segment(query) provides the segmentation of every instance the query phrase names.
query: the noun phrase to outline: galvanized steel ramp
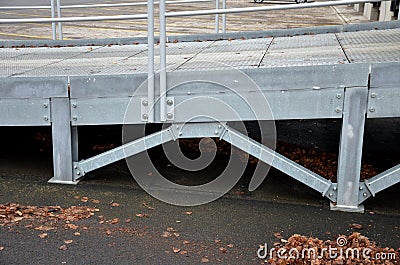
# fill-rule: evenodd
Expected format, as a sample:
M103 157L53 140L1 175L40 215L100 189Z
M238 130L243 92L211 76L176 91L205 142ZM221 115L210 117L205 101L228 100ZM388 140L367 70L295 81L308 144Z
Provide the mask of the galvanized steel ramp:
M166 97L167 113L165 117L159 115L160 102L156 102L153 110L147 103L147 45L143 44L48 48L0 48L0 126L52 126L53 140L54 177L49 181L57 183L75 183L88 172L160 144L180 138L203 137L218 137L247 152L316 190L332 202L332 209L348 211L363 211L362 202L382 190L400 181L400 165L386 171L364 182L360 182L360 172L365 118L400 117L400 28L389 29L281 37L263 37L248 39L167 43L167 79L168 91ZM333 183L275 152L266 146L254 141L225 123L231 121L250 120L322 119L339 118L343 121L341 137L337 183ZM172 125L157 133L146 136L89 159L78 161L78 143L77 126L108 124L146 124L149 112L156 110L155 122L164 122ZM227 111L217 102L223 102L235 109L239 114ZM254 180L253 188L258 186L260 180ZM237 73L244 74L248 79L241 79ZM265 99L270 111L264 111ZM210 115L216 117L214 121L207 119ZM185 104L190 99L192 104ZM127 109L130 114L127 120ZM156 46L156 62L158 57Z

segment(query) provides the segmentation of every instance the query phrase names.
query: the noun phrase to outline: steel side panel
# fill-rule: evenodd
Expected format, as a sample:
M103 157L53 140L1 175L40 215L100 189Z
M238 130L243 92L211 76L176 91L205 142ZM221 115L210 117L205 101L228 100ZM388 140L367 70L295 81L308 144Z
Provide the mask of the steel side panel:
M35 77L0 77L0 99L11 98L40 98L63 97L68 97L68 78L60 76L52 76L48 77L41 77L43 78Z
M374 88L369 91L368 104L367 118L375 118L396 117L400 117L400 82L398 87L388 88Z
M400 62L398 63L388 63L376 64L372 65L371 72L371 88L369 92L368 103L368 108L367 117L370 118L399 117L400 117Z
M267 91L262 94L258 93L247 93L247 95L223 94L186 96L169 94L175 98L175 115L174 122L199 121L210 121L208 117L212 117L218 120L223 121L258 120L264 120L305 119L328 118L341 118L341 111L343 107L343 95L344 89L325 89L321 90L311 90ZM265 102L268 102L269 110Z
M49 99L0 99L0 126L37 126L50 125L50 103Z
M400 62L396 62L392 63L389 63L373 64L371 68L371 90L376 89L374 88L395 87L400 87Z
M125 115L131 98L126 97L124 98L106 98L84 99L71 99L71 123L73 126L84 125L92 125L123 124ZM137 108L132 107L129 109L137 109L137 112L133 113L131 111L129 118L129 123L134 124L142 124L141 117L141 99L135 97L130 104L137 105ZM76 107L72 106L76 105Z
M342 86L349 87L363 87L368 85L369 69L369 64L340 64L336 65L301 66L285 67L241 69L215 70L182 71L170 72L167 76L168 88L172 88L186 82L201 81L213 81L224 85L228 87L237 85L234 81L238 79L238 74L244 74L258 86L262 90L284 90L303 89L316 87L323 88L334 88ZM246 86L239 89L242 91L248 90Z
M262 93L250 93L240 96L230 93L218 94L174 95L172 92L169 96L174 97L175 104L174 117L170 122L199 122L210 121L210 117L222 121L290 119L340 118L343 105L344 89L335 89L312 90L270 91ZM131 98L124 98L71 99L71 114L73 126L82 125L122 124ZM130 124L142 124L141 114L141 101L140 97L134 97L130 103L129 116L124 121ZM158 106L155 107L157 112Z
M144 87L142 83L147 80L147 74L137 74L133 75L123 74L116 75L103 75L81 76L70 76L70 84L71 90L70 92L71 98L86 98L109 97L113 97L132 96L135 92L138 87L142 85Z

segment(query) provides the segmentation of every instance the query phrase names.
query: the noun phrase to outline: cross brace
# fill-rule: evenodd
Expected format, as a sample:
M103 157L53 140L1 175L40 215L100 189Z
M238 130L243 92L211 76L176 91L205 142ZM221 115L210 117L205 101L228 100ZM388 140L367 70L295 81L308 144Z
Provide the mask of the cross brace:
M161 144L181 138L189 138L218 137L228 142L234 146L244 151L308 186L319 192L335 203L337 195L337 185L326 179L298 164L260 143L255 141L242 133L230 127L223 123L211 122L213 123L196 123L174 124L160 131L133 141L93 157L73 164L74 177L74 181L76 181L87 173L104 166L131 156ZM253 179L250 185L251 190L256 189L263 179Z

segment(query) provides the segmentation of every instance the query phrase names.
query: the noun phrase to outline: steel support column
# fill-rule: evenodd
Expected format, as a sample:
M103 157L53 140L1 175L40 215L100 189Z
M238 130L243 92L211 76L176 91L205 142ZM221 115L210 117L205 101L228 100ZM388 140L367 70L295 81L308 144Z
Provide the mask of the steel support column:
M331 204L331 210L336 210L352 212L363 212L364 208L359 202L360 177L363 141L364 128L366 113L368 92L367 87L355 87L353 88L346 88L344 103L342 128L341 133L339 154L337 178L338 185L337 204L335 205Z
M48 181L51 183L76 184L73 179L72 165L73 161L73 154L72 137L70 117L70 107L68 98L51 98L51 109L52 131L53 155L53 177Z

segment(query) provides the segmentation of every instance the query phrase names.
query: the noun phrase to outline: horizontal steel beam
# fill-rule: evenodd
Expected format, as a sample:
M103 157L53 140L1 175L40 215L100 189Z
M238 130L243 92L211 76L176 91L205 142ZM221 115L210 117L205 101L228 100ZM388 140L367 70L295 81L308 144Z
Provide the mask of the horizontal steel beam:
M68 77L64 76L52 76L48 77L0 77L0 99L24 99L41 98L64 97L68 97Z

